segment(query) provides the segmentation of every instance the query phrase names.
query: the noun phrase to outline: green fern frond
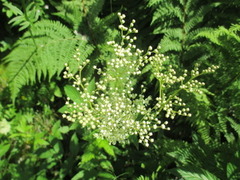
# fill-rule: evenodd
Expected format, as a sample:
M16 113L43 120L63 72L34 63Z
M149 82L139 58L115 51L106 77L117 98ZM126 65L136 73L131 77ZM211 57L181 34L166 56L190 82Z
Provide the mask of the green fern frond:
M192 157L190 150L190 148L181 148L183 149L179 149L175 151L167 153L167 154L173 158L179 160L177 161L184 164L188 164L189 163L189 159L191 159L191 155Z
M183 22L184 24L184 29L186 32L190 32L197 27L198 24L202 22L203 18L207 12L206 9L207 6L203 6L201 7L193 13L191 12L192 10L192 8L190 12L188 12L189 14L188 19Z
M213 141L209 144L205 144L198 136L193 136L194 143L190 143L186 146L167 154L177 160L177 168L169 170L169 171L178 176L187 179L213 179L230 179L227 177L232 176L239 177L239 157L238 153L239 149L239 143L237 142L233 143L230 145L226 143L217 143ZM234 167L228 167L230 161Z
M55 1L50 1L55 8L59 11L55 13L52 14L61 18L66 22L70 24L73 28L74 29L76 30L82 21L84 16L85 16L84 9L84 3L83 5L82 1L76 0L78 1L67 1L63 0L61 3L53 2Z
M234 24L230 27L230 31L236 33L239 31L240 31L240 24Z
M168 2L170 1L164 0L149 0L148 5L150 7L154 10L154 12L152 20L152 25L157 25L162 27L163 29L168 28L168 29L173 28L177 28L175 27L181 28L187 33L192 31L200 27L196 27L201 23L202 23L203 19L206 15L206 14L219 5L219 3L212 3L204 4L199 1L195 2L194 0L194 2L190 0L179 0ZM167 24L169 26L164 26Z
M204 122L202 125L198 125L197 131L200 135L204 142L207 144L211 142L210 130L209 125L205 125Z
M157 7L161 4L160 3L164 1L165 0L149 0L147 6L150 7Z
M86 19L86 16L88 21L92 21L99 13L102 9L103 3L104 5L104 0L87 0L89 1L76 0L72 1L62 0L62 3L57 3L53 1L50 2L55 6L58 11L59 12L53 13L53 14L61 18L72 26L74 30L77 30L82 23L85 17Z
M9 55L5 57L5 61L8 65L7 70L9 77L9 84L13 100L15 99L20 90L22 86L36 82L37 78L40 82L41 78L47 79L46 78L50 79L55 75L59 75L65 67L64 64L70 61L72 57L76 47L79 45L82 50L86 54L83 54L83 59L84 58L91 53L92 48L86 44L86 42L80 37L75 36L68 28L60 23L60 22L44 20L37 23L32 27L30 31L26 32L20 40L15 44L15 48L11 51Z
M158 6L154 5L153 8L154 6L155 11L153 15L152 22L152 24L156 24L159 23L159 22L167 23L171 23L170 21L166 21L166 20L170 18L169 17L174 17L173 16L174 12L171 11L174 10L174 6L172 4L168 4L164 1L160 1L162 2L159 2ZM168 17L168 18L167 19L164 17ZM150 2L149 4L151 4Z
M92 0L90 1L88 0L89 4L88 6L89 10L87 15L89 19L89 21L93 21L98 15L102 9L102 8L104 4L104 0Z
M199 60L201 56L205 56L204 59L206 58L205 53L197 53L200 51L194 51L194 53L191 49L193 46L196 50L194 44L201 42L193 38L198 34L198 33L209 28L201 26L206 15L214 8L220 4L214 3L202 3L201 1L181 0L176 0L170 2L166 0L149 0L148 6L152 8L154 12L153 14L152 23L151 23L154 28L154 34L159 34L163 35L163 39L161 40L160 45L162 47L161 51L165 53L171 50L170 54L175 54L178 62L185 61L185 62L189 61L193 62ZM196 54L192 59L188 59L193 55L191 54ZM170 56L173 58L173 55Z
M216 35L214 31L203 31L199 33L198 33L196 37L196 38L199 37L203 37L208 39L213 43L219 45L221 45L220 41L219 43L218 35Z
M240 30L240 25L238 24L234 24L228 29L222 26L217 29L210 31L204 30L206 31L199 32L196 37L204 37L211 41L211 42L220 46L226 46L226 43L234 43L232 44L239 43L240 41L240 35L239 37L238 33Z
M168 28L170 29L166 29L162 30L162 33L166 34L164 35L171 38L174 39L176 38L181 39L183 38L183 32L181 28Z
M163 38L161 42L161 48L162 46L161 51L164 52L172 51L176 51L178 52L182 50L182 46L180 42L177 40L172 40L168 38Z
M213 174L206 170L202 168L195 167L195 166L190 165L188 166L176 169L176 173L174 174L181 176L179 177L183 177L186 180L221 180Z

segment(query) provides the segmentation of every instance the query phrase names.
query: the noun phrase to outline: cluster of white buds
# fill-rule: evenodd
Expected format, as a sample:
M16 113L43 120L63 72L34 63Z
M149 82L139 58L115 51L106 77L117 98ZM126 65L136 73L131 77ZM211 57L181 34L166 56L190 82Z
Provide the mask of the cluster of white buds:
M130 35L129 37L128 34L133 33L138 33L138 31L135 27L134 29L134 25L136 21L133 19L129 26L129 27L124 26L125 22L126 15L124 14L118 13L118 15L120 22L119 29L122 31L127 31L127 33L121 37L127 40L130 40ZM130 42L132 41L128 41Z
M137 38L131 35L138 32L134 27L135 20L132 21L129 27L125 27L125 15L119 13L121 37L122 39L120 44L114 41L106 43L112 47L110 58L106 60L106 67L100 68L95 65L93 68L99 76L98 80L95 84L95 89L89 91L89 84L86 79L82 76L82 70L89 63L89 59L80 63L80 53L78 48L73 58L79 63L79 74L72 74L68 65L66 63L66 70L63 77L73 80L73 86L79 91L79 98L77 102L73 99L67 98L66 104L69 110L64 113L63 117L70 121L78 121L82 126L94 131L95 138L103 138L108 140L112 144L120 143L124 144L129 142L128 137L136 134L139 138L139 142L146 146L153 142L153 132L158 128L170 130L167 126L168 122L166 118L174 119L176 115L186 116L191 117L190 110L178 95L178 91L185 90L190 92L205 84L193 79L201 74L196 67L191 73L195 77L186 79L189 73L185 70L182 75L178 76L176 72L171 65L167 65L168 58L159 52L159 48L154 49L150 46L145 54L143 50L138 49L133 43ZM159 82L159 95L155 100L151 96L147 97L143 94L147 91L143 83L141 86L141 92L135 90L137 77L142 74L142 70L148 64L150 64L152 73ZM178 89L169 94L167 90L178 83ZM212 72L215 67L202 71L202 73ZM161 114L163 110L165 113L165 118ZM161 121L160 118L166 119Z
M194 68L191 72L191 78L187 81L186 82L181 84L180 87L182 89L186 90L188 92L196 92L200 94L201 94L204 92L200 89L206 84L203 82L201 82L195 79L196 78L201 75L208 73L212 73L216 71L219 67L220 66L213 65L209 67L208 68L203 70L200 73L199 68L199 64L196 64Z
M216 71L219 67L220 66L214 65L213 65L209 67L208 68L201 71L200 73L199 68L200 65L199 64L195 64L195 66L193 70L191 72L191 76L193 76L195 78L199 76L200 75L208 73L212 73Z
M213 65L209 67L208 68L203 70L202 72L203 74L206 73L212 73L216 71L219 67L220 66Z
M190 117L192 116L190 112L189 114L190 109L188 108L186 108L186 104L184 103L180 97L176 96L175 96L171 98L166 99L166 97L164 94L163 98L159 97L156 98L157 102L155 106L156 109L164 110L166 112L164 117L174 119L176 115L186 116Z
M200 94L203 93L202 88L206 83L200 81L195 78L206 73L211 73L216 71L220 67L214 65L200 72L199 69L199 64L196 64L195 68L189 73L187 69L183 71L182 75L177 75L177 72L174 70L172 65L169 65L169 58L158 52L161 47L158 47L158 50L156 49L153 51L146 54L151 55L148 60L152 67L152 71L154 76L159 82L159 97L156 99L157 103L154 107L159 109L159 111L163 110L166 111L165 117L168 118L174 119L176 115L186 116L191 117L191 113L189 113L190 109L185 107L186 105L177 95L181 90L185 90L185 91L190 93L195 92ZM173 92L168 95L170 88ZM175 86L175 90L171 89ZM182 109L179 107L183 107Z
M180 88L185 90L189 92L196 92L201 94L202 92L201 87L205 85L205 83L203 82L201 82L195 79L191 80L184 84L180 85Z

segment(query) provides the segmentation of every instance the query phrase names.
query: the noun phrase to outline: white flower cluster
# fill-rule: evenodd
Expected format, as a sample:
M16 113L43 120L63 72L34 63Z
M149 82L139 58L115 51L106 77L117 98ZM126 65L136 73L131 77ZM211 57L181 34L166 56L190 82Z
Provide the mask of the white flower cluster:
M95 66L93 68L101 78L95 83L95 89L89 91L89 83L82 75L82 70L90 61L81 62L79 57L80 53L78 48L73 58L79 63L79 74L72 74L67 63L64 78L73 79L73 85L79 92L79 101L75 102L69 98L67 98L66 104L70 110L64 113L63 117L73 122L77 121L84 127L94 131L95 138L103 138L108 140L112 144L120 143L124 144L129 142L128 137L136 134L139 138L139 142L149 147L149 143L154 141L153 136L154 129L159 128L169 130L168 123L166 120L160 121L162 111L165 111L165 117L173 119L176 115L191 116L190 110L177 94L181 89L189 90L204 85L193 78L186 80L188 72L185 70L182 76L178 76L172 66L166 66L165 62L169 59L162 54L160 54L158 49L154 49L150 46L145 54L142 50L138 49L133 43L137 38L131 35L138 32L134 27L135 20L132 21L129 27L124 27L125 19L125 15L119 13L120 23L119 27L122 39L120 45L114 41L106 43L112 47L111 58L106 61L106 66L102 68ZM135 89L137 77L142 74L142 70L148 64L150 65L154 76L159 82L159 97L153 99L150 97L145 97L143 93L147 91L144 85L141 85L141 93ZM179 89L168 95L166 92L168 88L175 84L179 84ZM200 75L196 69L191 74ZM205 73L213 69L208 69Z
M5 134L5 135L10 132L11 128L11 126L9 122L5 119L1 119L3 120L0 120L0 134Z
M163 96L163 98L160 97L156 98L157 102L156 105L155 105L157 109L163 110L167 113L165 113L165 117L168 118L174 119L176 115L186 116L190 117L192 116L190 112L189 114L190 109L188 108L186 108L186 104L184 103L180 97L176 96L175 96L172 98L170 98L166 99L166 96ZM179 109L176 109L177 108Z
M173 84L184 81L187 76L187 71L185 70L183 75L178 77L176 74L176 72L173 68L172 65L166 65L167 60L168 62L168 57L161 54L157 51L156 50L154 55L153 53L152 55L149 59L149 61L152 66L152 70L154 74L154 76L158 79L161 84L163 88L169 87ZM160 47L159 48L160 50Z
M79 104L75 103L71 104L68 100L69 107L73 109L72 113L63 115L70 121L76 121L81 122L82 126L92 130L97 129L97 130L94 134L96 138L103 138L108 140L112 144L116 144L116 142L123 143L127 143L127 140L130 135L139 135L140 139L139 142L144 143L147 147L149 144L149 142L153 142L152 134L151 130L162 123L152 115L150 109L146 109L149 99L140 98L133 100L129 97L127 93L118 93L114 91L107 94L102 94L98 97L89 95L89 99ZM145 117L138 121L139 116ZM97 102L88 104L92 101L98 100Z
M202 72L199 71L199 64L196 64L194 69L191 72L191 77L185 84L181 84L180 88L186 90L188 92L196 92L200 94L203 93L201 89L201 87L205 85L205 83L203 82L201 82L195 79L197 77L204 74L209 73L215 72L219 67L220 66L217 66L213 65L209 67L206 69L202 70Z

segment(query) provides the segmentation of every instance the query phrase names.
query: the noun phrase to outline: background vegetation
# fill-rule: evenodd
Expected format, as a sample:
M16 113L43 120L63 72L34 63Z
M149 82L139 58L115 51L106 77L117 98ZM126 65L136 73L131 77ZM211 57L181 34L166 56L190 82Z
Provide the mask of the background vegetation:
M0 62L0 179L35 179L39 180L50 179L105 179L127 179L150 180L158 179L215 180L235 180L240 179L240 68L240 20L239 15L240 1L236 0L170 0L120 0L1 0ZM71 123L62 117L62 107L66 100L66 96L73 93L68 87L70 82L63 78L64 64L69 63L71 67L75 67L72 56L75 52L75 47L82 49L80 60L88 59L92 60L83 75L90 83L95 74L90 68L94 65L102 66L109 58L105 44L109 41L118 39L118 11L127 15L126 21L130 23L132 19L136 19L136 26L139 31L137 43L138 47L146 50L150 45L154 47L161 45L161 52L170 57L171 64L178 69L192 69L195 63L199 63L203 68L212 65L219 65L220 69L213 74L200 77L206 84L203 94L181 95L191 109L192 117L177 117L173 120L169 120L170 131L159 130L154 135L155 142L148 147L133 143L124 146L118 145L112 146L105 140L94 139L91 133L82 128L78 123ZM155 95L154 81L148 84L149 94ZM150 78L146 72L146 79Z

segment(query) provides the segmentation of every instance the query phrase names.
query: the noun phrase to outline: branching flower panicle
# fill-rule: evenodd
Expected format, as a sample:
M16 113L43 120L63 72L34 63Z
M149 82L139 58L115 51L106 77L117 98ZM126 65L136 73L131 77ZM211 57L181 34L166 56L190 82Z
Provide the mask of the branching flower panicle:
M106 61L106 67L100 68L95 65L93 68L100 77L99 81L95 82L95 89L89 91L90 85L82 75L82 70L91 60L87 60L81 63L79 57L80 53L78 48L73 58L79 63L79 74L72 74L67 63L63 78L72 79L73 85L79 93L79 99L76 103L73 99L67 98L66 105L71 110L64 112L63 117L70 121L76 121L89 130L94 130L94 137L106 139L112 144L116 144L118 142L124 144L129 142L129 136L136 135L139 137L139 142L147 146L152 142L154 142L153 133L158 128L169 130L167 118L174 119L176 115L187 116L191 116L190 110L178 95L180 91L184 90L188 92L202 92L198 89L205 84L194 79L204 73L214 72L217 68L217 66L210 67L200 73L197 67L189 73L186 69L180 77L171 65L165 65L169 58L158 52L160 48L154 49L150 46L146 52L137 48L134 43L138 37L132 35L139 31L134 27L135 20L132 20L129 27L125 27L125 14L118 13L120 23L119 27L121 34L121 42L110 41L107 44L112 47L111 59ZM155 98L145 96L146 88L142 83L140 93L136 93L134 90L136 86L136 81L141 74L143 69L146 65L150 65L153 75L159 82L159 96ZM179 87L171 93L168 92L168 88ZM165 119L161 114L164 110Z

